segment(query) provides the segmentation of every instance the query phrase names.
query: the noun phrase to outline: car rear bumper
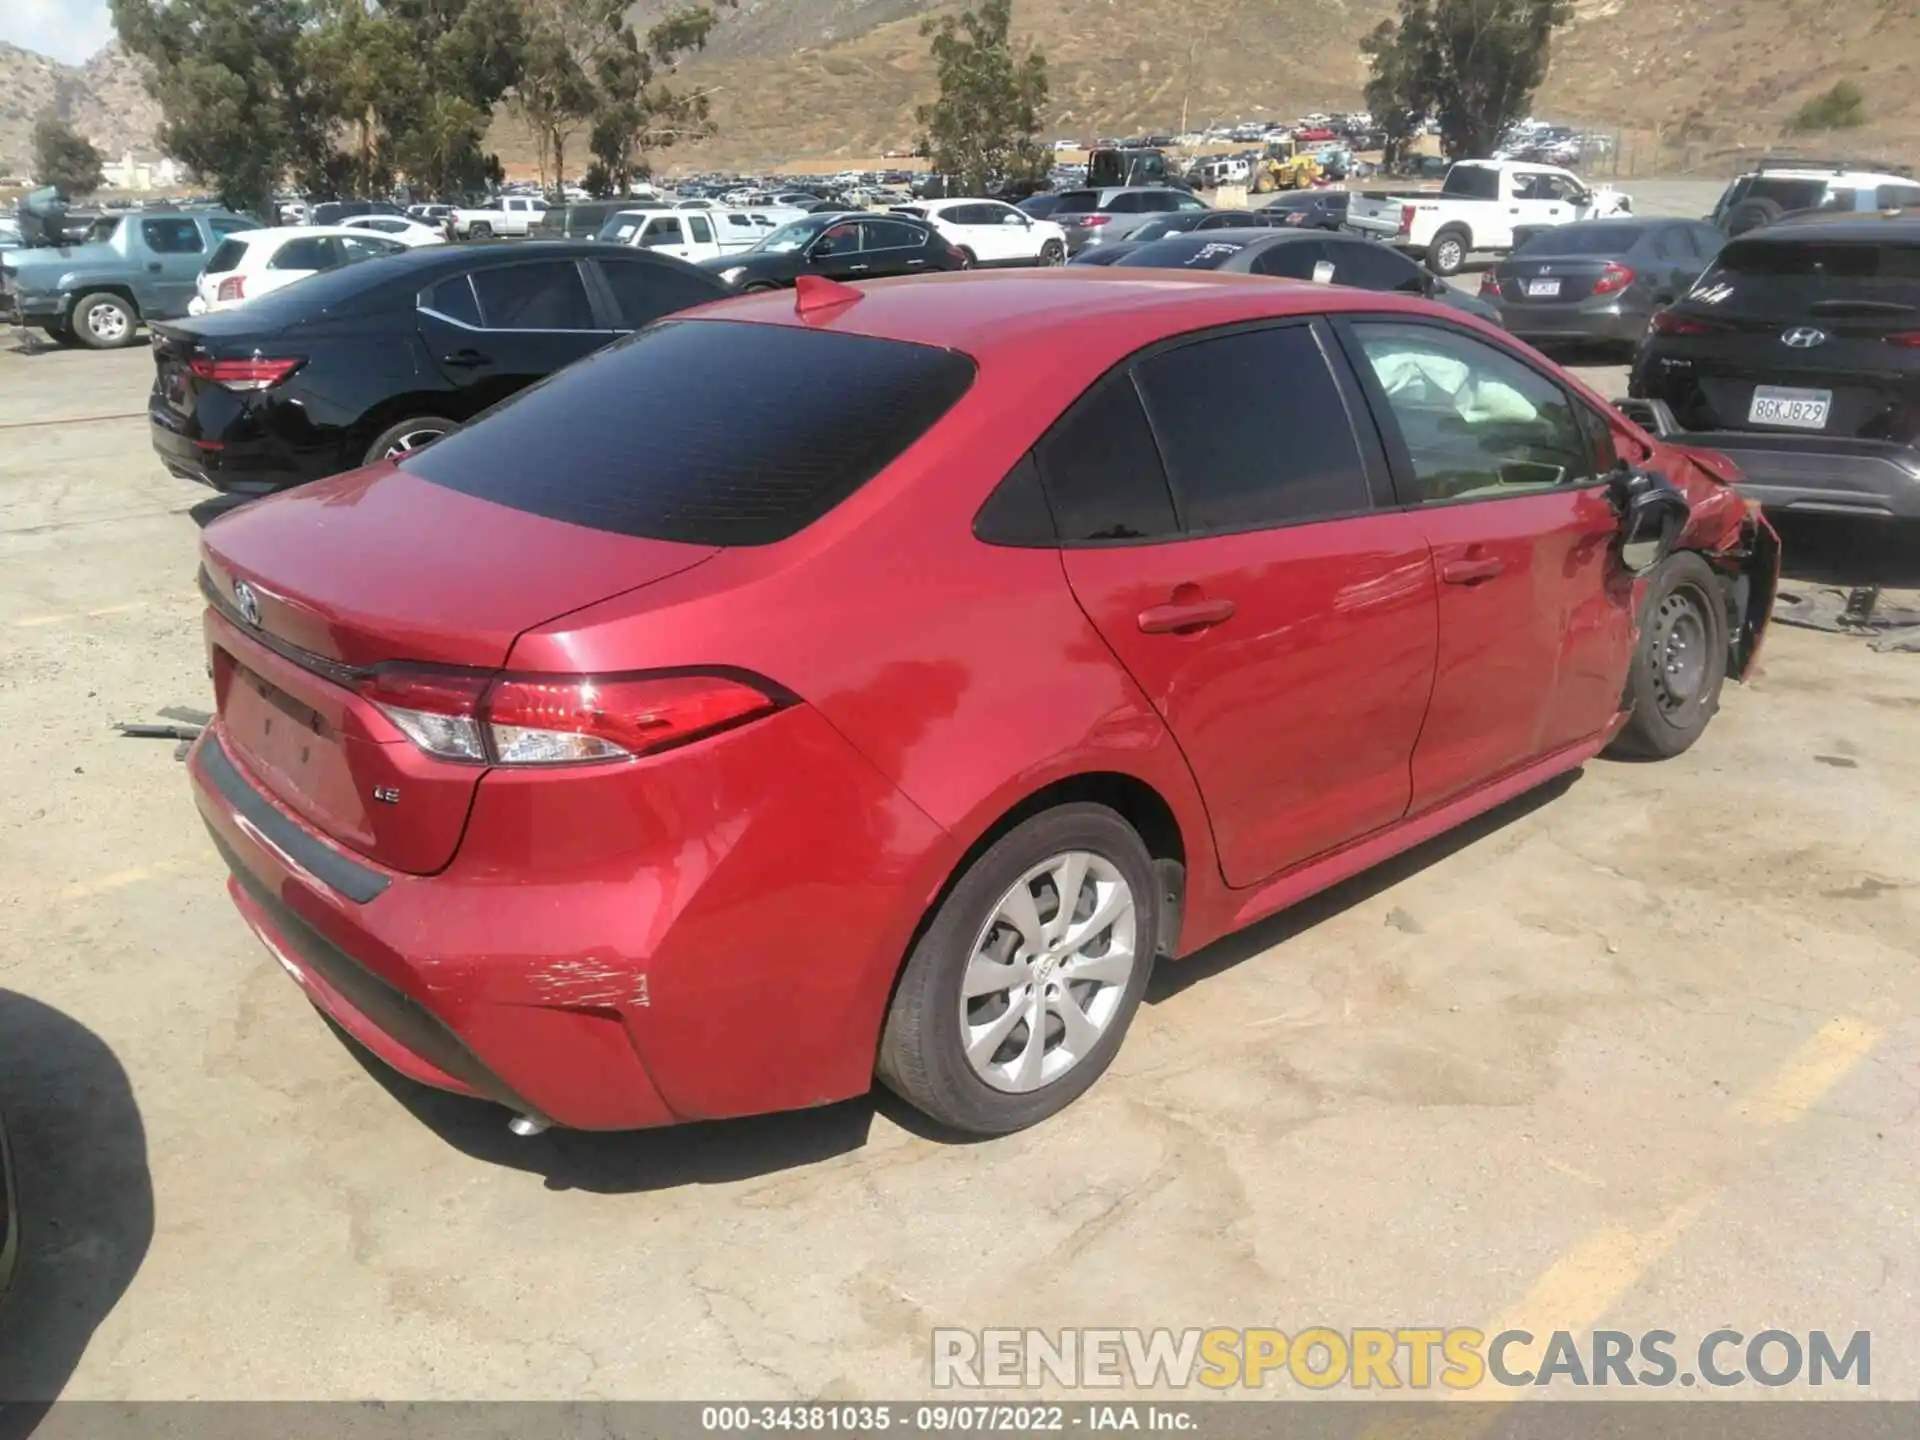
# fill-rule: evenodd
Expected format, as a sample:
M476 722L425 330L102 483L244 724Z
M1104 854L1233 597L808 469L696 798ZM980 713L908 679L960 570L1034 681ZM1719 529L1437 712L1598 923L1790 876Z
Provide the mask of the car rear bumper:
M1677 444L1720 452L1735 462L1743 473L1740 491L1771 510L1852 515L1884 519L1920 519L1920 447L1814 435L1790 435L1735 431L1676 431L1666 438Z
M861 1094L870 1086L881 1018L897 967L949 855L949 841L809 707L799 706L707 742L692 765L679 752L591 773L487 772L480 780L459 853L440 874L415 876L382 867L320 835L265 793L217 721L197 741L188 762L196 805L231 873L229 892L244 921L317 1007L381 1060L412 1079L577 1129L620 1130L810 1106ZM688 816L712 822L711 835L684 834Z
M323 477L339 467L308 469L276 442L250 437L247 426L231 423L212 436L204 431L198 415L181 416L157 393L149 398L149 437L156 455L171 474L231 495L263 495Z
M1502 326L1510 333L1529 342L1598 341L1638 344L1646 334L1650 314L1615 297L1604 297L1565 304L1542 305L1502 300L1498 302Z

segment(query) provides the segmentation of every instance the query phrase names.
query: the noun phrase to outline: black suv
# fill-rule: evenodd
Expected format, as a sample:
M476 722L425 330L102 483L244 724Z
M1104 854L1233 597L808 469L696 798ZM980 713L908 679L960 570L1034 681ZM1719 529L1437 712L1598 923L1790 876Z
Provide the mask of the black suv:
M1770 226L1731 241L1683 300L1656 314L1631 376L1631 396L1660 403L1652 418L1678 441L1724 452L1744 470L1746 493L1773 508L1920 520L1920 211L1870 216L1811 217Z

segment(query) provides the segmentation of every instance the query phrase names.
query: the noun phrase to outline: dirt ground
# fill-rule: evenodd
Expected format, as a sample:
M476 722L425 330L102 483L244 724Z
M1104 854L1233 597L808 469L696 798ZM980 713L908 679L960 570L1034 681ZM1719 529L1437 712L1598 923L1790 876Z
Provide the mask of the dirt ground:
M0 1396L96 1398L904 1397L928 1391L932 1326L1525 1326L1534 1329L1872 1331L1872 1396L1920 1398L1920 655L1875 654L1862 639L1778 627L1755 683L1734 690L1704 743L1664 766L1604 762L1160 975L1113 1073L1054 1123L996 1143L951 1144L884 1097L801 1114L641 1135L509 1137L500 1111L419 1090L355 1056L316 1016L231 910L171 742L119 739L111 725L209 705L192 575L207 493L164 474L147 447L145 353L38 352L0 330L0 972L0 1092L22 1168L26 1266L0 1326Z

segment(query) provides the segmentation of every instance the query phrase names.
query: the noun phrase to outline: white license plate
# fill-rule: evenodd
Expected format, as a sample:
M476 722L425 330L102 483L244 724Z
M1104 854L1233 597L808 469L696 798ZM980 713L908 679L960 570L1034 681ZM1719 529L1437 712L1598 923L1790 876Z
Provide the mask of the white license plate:
M1552 298L1560 296L1562 283L1559 278L1552 279L1534 279L1527 282L1526 293L1531 298Z
M1826 427L1830 413L1832 396L1830 391L1797 389L1781 387L1759 386L1754 390L1749 413L1749 423L1771 425L1820 431Z

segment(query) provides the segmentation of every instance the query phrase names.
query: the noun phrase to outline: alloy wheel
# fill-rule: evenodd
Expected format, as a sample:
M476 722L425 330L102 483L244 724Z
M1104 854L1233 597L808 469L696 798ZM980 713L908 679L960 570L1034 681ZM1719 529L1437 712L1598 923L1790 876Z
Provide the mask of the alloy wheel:
M1085 1059L1114 1022L1138 960L1137 908L1131 888L1114 864L1089 851L1069 851L1032 867L1002 895L976 938L965 973L959 1007L962 1046L972 1071L994 1090L1026 1094L1052 1083Z
M442 437L445 432L432 428L408 430L395 438L383 453L382 459L392 460L400 458Z

